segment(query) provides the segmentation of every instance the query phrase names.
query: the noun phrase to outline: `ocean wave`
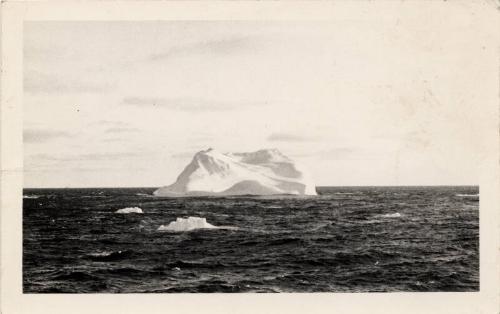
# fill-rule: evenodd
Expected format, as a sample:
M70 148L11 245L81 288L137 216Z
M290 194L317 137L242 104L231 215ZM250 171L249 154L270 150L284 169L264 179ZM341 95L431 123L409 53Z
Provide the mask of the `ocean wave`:
M455 196L459 197L470 198L479 198L479 194L455 194Z
M56 275L51 278L53 280L76 281L80 282L85 281L92 281L99 280L99 278L89 273L82 271L69 271L67 272L61 273Z
M396 212L397 213L386 214L380 215L377 217L388 218L400 218L402 215L400 213Z
M137 207L126 207L128 208L123 208L116 211L115 213L125 214L130 213L138 213L142 214L143 212L141 208Z
M222 263L219 261L214 261L210 262L201 260L195 261L178 260L176 261L165 264L160 268L156 269L157 270L165 269L166 270L170 269L171 270L193 269L207 268L210 269L219 269L225 267L227 267L227 265Z
M385 222L383 220L369 219L367 220L363 220L358 223L359 224L376 224ZM382 217L385 215L380 215L376 217Z
M100 252L90 253L89 256L96 257L104 257L109 256L114 253L113 252L103 251L105 252ZM122 251L117 251L120 252Z
M94 261L103 261L101 262L108 261L115 261L120 260L131 255L131 251L126 250L122 251L120 250L118 251L110 251L94 252L87 255L89 259L93 260Z
M287 238L282 238L273 240L266 242L266 246L274 246L289 245L294 244L292 245L297 245L303 243L303 241L301 238L297 237L291 237Z
M207 222L206 218L196 217L189 217L187 218L177 218L176 221L171 222L167 225L162 225L156 230L161 231L166 231L177 232L190 231L198 229L221 229L234 230L238 229L237 227L227 226L215 226Z
M109 189L104 192L109 198L81 198L92 194L90 189L26 190L21 195L40 195L38 199L23 201L24 242L23 253L23 292L28 293L131 293L154 292L170 293L181 292L283 292L287 293L330 292L440 292L479 291L479 201L454 195L480 193L478 188L449 187L413 188L361 188L361 196L335 195L339 188L326 189L325 194L309 199L262 200L255 198L211 198L155 199L135 194L150 192L146 189ZM202 217L215 228L180 232L157 232L158 227L189 216ZM144 214L114 214L117 209L136 206L143 208ZM409 196L393 196L392 191L409 191ZM217 229L224 225L237 226L237 231ZM401 218L385 218L380 216L400 212ZM269 206L281 206L281 209L267 209Z

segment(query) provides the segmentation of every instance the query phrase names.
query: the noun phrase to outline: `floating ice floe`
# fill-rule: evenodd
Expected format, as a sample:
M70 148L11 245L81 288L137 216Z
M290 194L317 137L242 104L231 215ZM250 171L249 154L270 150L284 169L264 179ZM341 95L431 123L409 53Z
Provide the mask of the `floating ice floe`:
M189 231L197 229L224 229L233 230L237 229L236 227L224 226L215 226L207 222L206 218L196 217L189 217L187 218L177 218L176 221L171 222L167 225L162 225L156 230L161 231L167 231L178 232Z
M142 209L138 207L126 207L128 208L123 208L116 211L115 213L125 214L130 213L143 213Z

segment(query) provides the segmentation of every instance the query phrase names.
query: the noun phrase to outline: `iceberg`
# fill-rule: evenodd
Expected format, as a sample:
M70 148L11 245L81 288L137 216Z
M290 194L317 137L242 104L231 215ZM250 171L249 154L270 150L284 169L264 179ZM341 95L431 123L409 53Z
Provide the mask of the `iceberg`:
M126 207L128 208L123 208L116 211L115 213L125 214L128 213L143 213L142 209L138 207Z
M299 167L296 163L276 149L265 149L247 153L222 153L210 148L196 153L191 161L180 174L174 183L156 190L153 195L170 197L189 196L224 195L271 195L282 194L305 195L316 195L315 186L309 174Z
M174 221L170 223L166 226L162 224L158 229L158 231L171 231L176 232L189 231L197 229L215 229L219 228L206 222L206 218L194 217L189 217L187 218L178 218Z

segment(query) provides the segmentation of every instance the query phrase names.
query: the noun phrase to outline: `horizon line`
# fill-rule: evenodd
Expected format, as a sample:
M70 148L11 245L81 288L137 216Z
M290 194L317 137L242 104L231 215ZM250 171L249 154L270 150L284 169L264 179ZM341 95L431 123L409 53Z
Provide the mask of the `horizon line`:
M403 185L319 185L314 188L324 188L339 187L337 188L346 187L405 187L479 187L479 184L455 184L457 185L449 184L439 184L417 185L411 184L407 185L401 184ZM86 187L23 187L23 189L115 189L119 188L126 189L151 188L159 188L163 186L101 186L88 186Z

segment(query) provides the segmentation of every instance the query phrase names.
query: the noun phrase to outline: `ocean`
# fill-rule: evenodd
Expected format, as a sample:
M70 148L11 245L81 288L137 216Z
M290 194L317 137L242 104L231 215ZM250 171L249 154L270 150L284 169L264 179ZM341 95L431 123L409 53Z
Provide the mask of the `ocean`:
M293 292L352 292L479 291L479 188L475 186L443 186L439 187L318 187L318 197L273 196L161 198L152 196L153 188L30 189L23 189L23 293L126 293ZM206 217L206 222L219 228L175 232L160 228L179 218ZM118 209L137 207L144 213L115 213Z

